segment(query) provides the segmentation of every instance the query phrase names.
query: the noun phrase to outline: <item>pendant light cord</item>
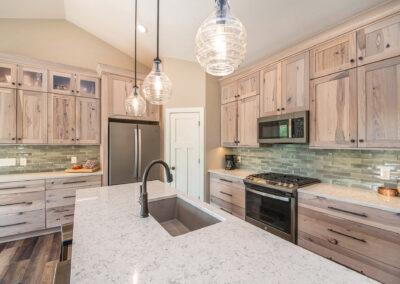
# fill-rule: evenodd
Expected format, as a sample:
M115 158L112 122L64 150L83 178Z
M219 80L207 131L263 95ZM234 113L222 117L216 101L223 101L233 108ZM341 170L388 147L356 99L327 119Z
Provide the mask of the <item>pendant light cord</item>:
M160 61L159 60L159 9L160 3L159 5L159 0L157 0L157 53L156 60Z
M134 63L135 85L134 87L137 88L137 55L137 22L137 0L135 0L135 29L134 38L135 42L134 47L135 45L134 55L135 59Z

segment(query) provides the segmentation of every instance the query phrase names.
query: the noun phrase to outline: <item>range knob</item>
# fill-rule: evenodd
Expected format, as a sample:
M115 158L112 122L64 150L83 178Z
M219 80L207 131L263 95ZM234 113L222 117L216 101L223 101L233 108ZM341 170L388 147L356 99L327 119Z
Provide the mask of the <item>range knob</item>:
M282 182L278 182L278 186L282 186L283 185Z
M284 183L283 186L286 187L289 185L286 183Z
M294 186L294 184L289 184L289 186L288 184L289 188L293 188Z

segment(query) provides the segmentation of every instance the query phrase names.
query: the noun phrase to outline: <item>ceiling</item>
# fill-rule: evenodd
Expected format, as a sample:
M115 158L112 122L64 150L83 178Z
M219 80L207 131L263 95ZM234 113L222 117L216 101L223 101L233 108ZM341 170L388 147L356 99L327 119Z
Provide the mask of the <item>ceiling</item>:
M385 0L271 0L230 0L231 10L244 24L248 33L248 52L243 66L269 55L335 25L356 14L388 1ZM134 0L0 0L0 18L4 18L65 19L108 43L118 49L129 55L133 56L134 8ZM212 11L214 4L214 0L162 0L160 6L160 56L195 61L194 40L198 28L202 22ZM150 66L156 50L156 0L138 0L138 22L143 25L149 30L144 34L138 33L138 60L145 64Z

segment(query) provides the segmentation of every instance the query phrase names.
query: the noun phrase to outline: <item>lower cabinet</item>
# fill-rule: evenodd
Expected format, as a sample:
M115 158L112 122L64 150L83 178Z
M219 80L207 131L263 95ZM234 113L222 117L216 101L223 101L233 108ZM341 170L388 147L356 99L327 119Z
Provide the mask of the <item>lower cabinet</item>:
M244 220L245 218L245 186L241 178L228 177L224 175L219 175L214 173L210 173L210 203L211 205L231 214Z

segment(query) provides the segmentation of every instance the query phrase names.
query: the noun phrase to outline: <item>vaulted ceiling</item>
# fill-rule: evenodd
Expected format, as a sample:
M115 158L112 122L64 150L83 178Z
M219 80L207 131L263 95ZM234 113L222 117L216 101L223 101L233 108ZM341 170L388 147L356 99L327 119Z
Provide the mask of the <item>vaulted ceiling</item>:
M231 10L244 24L248 33L248 52L243 66L291 45L337 24L352 16L388 1L385 0L249 0L230 0ZM133 56L134 8L134 0L0 0L0 18L65 19L108 43L118 49L129 55ZM160 0L161 5L160 20L160 56L195 61L194 40L198 28L202 22L212 11L214 4L214 0ZM156 35L156 0L138 0L138 22L148 28L145 34L138 33L138 60L149 66L155 55Z

